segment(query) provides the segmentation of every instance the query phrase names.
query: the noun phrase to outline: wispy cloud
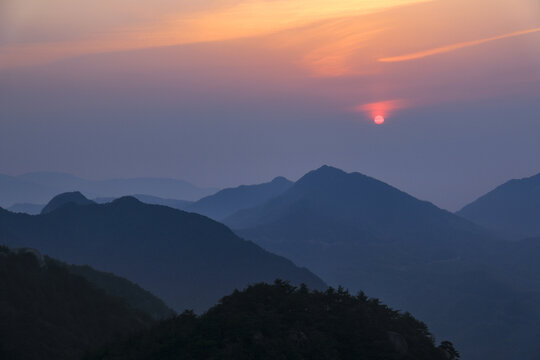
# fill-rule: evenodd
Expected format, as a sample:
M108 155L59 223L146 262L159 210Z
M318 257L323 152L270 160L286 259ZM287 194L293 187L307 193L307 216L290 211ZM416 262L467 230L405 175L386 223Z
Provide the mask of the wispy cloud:
M387 57L378 59L379 62L397 62L408 61L412 60L449 52L457 50L468 47L474 46L493 41L508 38L529 34L537 32L540 32L540 28L535 28L526 30L514 32L492 37L471 41L458 43L441 47L426 50L393 57Z

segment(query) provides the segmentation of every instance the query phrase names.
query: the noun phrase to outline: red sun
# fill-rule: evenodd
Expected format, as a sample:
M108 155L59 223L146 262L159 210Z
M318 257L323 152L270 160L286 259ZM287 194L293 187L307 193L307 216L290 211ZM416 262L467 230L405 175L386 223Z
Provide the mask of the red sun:
M374 123L378 125L383 124L385 120L383 116L381 115L376 115L374 119Z

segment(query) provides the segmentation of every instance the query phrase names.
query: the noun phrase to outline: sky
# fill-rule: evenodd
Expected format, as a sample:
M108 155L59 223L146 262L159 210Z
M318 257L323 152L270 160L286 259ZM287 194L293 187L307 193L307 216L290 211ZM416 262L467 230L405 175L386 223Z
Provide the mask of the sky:
M181 178L202 186L222 187L262 182L279 175L295 180L308 171L326 164L372 176L453 212L506 180L540 173L540 3L536 0L325 0L145 0L1 0L0 5L0 173L13 175L34 171L62 171L89 178L149 176ZM372 121L379 115L385 119L379 126Z

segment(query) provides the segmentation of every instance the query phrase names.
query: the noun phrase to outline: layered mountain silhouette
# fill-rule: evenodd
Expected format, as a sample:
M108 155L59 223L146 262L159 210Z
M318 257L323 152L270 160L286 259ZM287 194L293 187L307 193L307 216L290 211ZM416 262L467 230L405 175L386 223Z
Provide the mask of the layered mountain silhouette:
M16 176L0 175L0 206L7 207L20 203L43 204L59 193L79 191L91 198L102 197L111 197L115 198L133 194L142 194L169 199L181 199L191 201L197 200L205 196L215 193L217 189L198 187L183 180L162 178L130 178L124 179L90 180L63 173L47 172L38 172Z
M15 251L0 246L0 359L42 359L46 360L71 359L80 359L84 353L101 346L122 336L143 330L154 323L149 315L133 309L121 299L110 295L93 285L82 277L70 273L65 266L49 259L44 259L38 252L30 250Z
M229 216L242 209L251 208L262 204L274 197L280 195L291 187L294 183L283 177L276 177L271 182L254 185L244 185L237 187L224 189L212 195L203 198L186 207L185 210L201 214L217 220L221 220Z
M83 205L87 205L94 204L94 202L88 199L80 192L76 191L77 192L71 192L60 194L56 196L41 210L40 214L46 214L51 212L59 208L68 204Z
M132 281L155 294L176 310L193 309L197 311L205 310L221 297L236 288L243 288L248 284L262 281L271 282L278 278L289 280L295 284L306 283L310 288L321 289L326 285L316 276L306 269L296 267L291 261L268 252L251 242L241 239L225 226L201 215L189 213L163 206L145 204L132 197L124 197L107 204L97 204L79 205L71 201L47 213L36 216L13 213L0 209L0 242L15 247L33 247L46 254L70 263L87 264L97 269L119 275Z
M266 360L285 359L317 359L321 360L340 359L406 359L429 360L453 360L459 358L459 354L450 342L443 342L437 347L425 324L417 320L407 313L401 313L385 306L377 299L369 299L363 294L352 296L342 289L329 289L324 292L311 292L306 288L296 288L279 281L274 284L257 284L225 297L205 314L197 316L187 311L178 317L161 323L157 326L125 340L111 344L88 358L97 360L120 359L221 359L225 360L252 359Z
M258 207L240 211L224 220L227 225L271 250L294 258L317 269L333 283L345 280L331 261L346 262L350 260L355 262L383 264L399 257L400 265L452 260L478 249L481 243L492 240L489 233L471 222L438 208L429 202L421 201L382 182L358 173L349 174L326 165L305 175L283 194ZM361 246L362 254L339 251ZM327 253L325 259L319 259L320 252ZM345 281L346 286L354 285ZM325 262L330 266L323 268Z
M492 230L501 236L506 238L515 240L530 237L540 236L540 174L531 177L511 180L484 195L478 199L457 212L457 214L472 221Z
M519 353L523 358L530 358L540 329L539 283L532 285L540 273L540 267L531 262L515 267L516 271L509 271L505 268L519 260L523 244L510 244L495 237L493 233L465 219L439 208L428 202L421 201L385 183L358 173L347 173L335 168L324 166L305 175L288 190L260 206L240 211L224 220L239 235L312 270L331 285L342 285L353 291L362 290L398 308L408 310L428 323L436 335L455 341L467 359L506 359ZM537 251L534 242L526 247L530 251ZM530 320L525 320L521 311L525 311Z

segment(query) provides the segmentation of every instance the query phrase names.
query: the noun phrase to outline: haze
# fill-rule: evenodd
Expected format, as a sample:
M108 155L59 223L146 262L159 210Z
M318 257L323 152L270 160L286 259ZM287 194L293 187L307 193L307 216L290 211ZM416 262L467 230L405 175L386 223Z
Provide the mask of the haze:
M0 3L0 172L12 175L33 171L62 171L89 178L156 176L181 178L206 187L221 187L266 181L278 175L294 179L326 162L348 171L360 171L444 208L456 210L509 178L520 178L540 172L538 157L540 150L540 2L533 0L350 1L261 0L191 1L69 1L7 0ZM385 116L384 124L377 126L372 122L375 115Z

